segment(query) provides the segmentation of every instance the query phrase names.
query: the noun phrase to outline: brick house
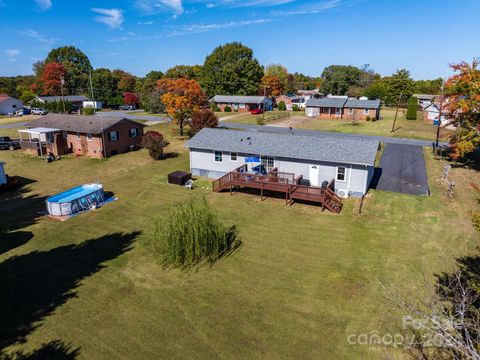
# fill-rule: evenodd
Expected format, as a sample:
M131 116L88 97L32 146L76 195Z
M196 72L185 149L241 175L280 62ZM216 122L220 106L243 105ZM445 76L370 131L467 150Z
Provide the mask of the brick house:
M350 98L346 97L327 97L319 99L311 99L307 101L306 110L306 115L309 117L317 117L325 119L335 119L358 120L374 119L378 120L380 115L380 100L370 100L363 98Z
M48 114L40 119L26 124L27 130L19 130L22 150L32 154L42 156L51 152L56 156L70 153L97 158L107 157L126 152L139 147L143 134L145 125L125 118L55 114Z
M293 105L297 105L300 108L305 108L306 100L304 97L295 95L280 95L275 98L276 105L278 106L278 105L282 100L285 104L287 110L292 110L293 106Z
M232 95L234 96L224 95L216 95L209 101L214 104L223 112L226 106L230 107L232 111L244 112L248 112L255 109L262 109L266 111L271 111L273 106L273 102L270 98L263 96L240 96Z

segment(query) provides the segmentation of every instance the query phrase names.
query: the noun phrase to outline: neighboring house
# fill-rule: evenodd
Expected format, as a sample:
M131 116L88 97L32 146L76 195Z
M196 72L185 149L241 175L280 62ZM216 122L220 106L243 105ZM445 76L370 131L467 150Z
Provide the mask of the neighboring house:
M294 174L295 178L302 176L304 180L308 180L311 186L319 186L334 179L334 191L342 197L353 196L361 196L366 193L373 176L375 159L379 146L379 141L356 139L348 139L340 137L315 137L246 131L204 128L185 144L190 149L190 170L193 175L217 179L245 164L249 165L249 170L260 163L246 163L247 158L258 157L268 172L274 168L279 172Z
M28 123L25 130L19 130L22 150L29 153L42 156L51 152L56 156L71 153L78 155L83 155L96 158L107 157L127 152L139 146L144 132L145 125L125 118L101 117L91 116L56 114L48 114L39 120Z
M0 185L6 184L7 182L6 174L5 171L4 167L5 163L4 162L0 162Z
M277 105L282 101L285 103L287 111L288 110L292 110L293 105L297 105L299 108L304 109L306 105L306 101L304 97L295 95L280 95L275 98L275 101Z
M319 98L324 96L322 95L324 94L320 93L319 89L315 89L313 90L299 90L297 91L297 95L304 97L306 101L312 98Z
M0 94L0 115L6 115L14 113L14 112L23 108L23 103L22 101L4 94Z
M86 101L91 101L86 96L80 95L66 95L64 96L38 96L31 101L31 103L42 103L57 102L61 102L63 101L71 103L74 111L84 108L83 107L83 103Z
M428 106L434 102L437 95L425 94L413 94L412 96L416 98L417 98L418 104L420 106L424 109Z
M221 111L224 111L225 107L228 106L234 111L244 112L248 112L255 109L263 109L267 111L272 110L273 106L273 102L270 98L263 96L238 96L216 95L209 101L215 104L219 107Z
M359 98L361 99L336 96L327 97L318 99L310 99L306 105L306 115L309 117L318 117L326 119L339 119L356 120L379 119L381 104L380 100L369 100L366 98Z
M423 113L423 120L427 122L436 125L438 124L438 122L440 111L439 107L436 103L432 103L424 108ZM441 120L441 125L445 125L448 121L445 117L445 112L443 112Z

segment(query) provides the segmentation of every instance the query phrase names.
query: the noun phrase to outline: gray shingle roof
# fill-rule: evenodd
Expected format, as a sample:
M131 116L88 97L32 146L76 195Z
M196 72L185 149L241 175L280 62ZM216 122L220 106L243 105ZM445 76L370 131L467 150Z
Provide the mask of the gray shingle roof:
M87 101L91 100L90 99L82 95L67 95L69 96L64 96L65 101L74 102ZM62 96L39 96L38 98L46 102L61 101L62 101Z
M25 125L27 128L42 127L59 129L65 131L96 134L101 132L102 127L105 130L113 126L122 121L130 121L142 127L146 125L121 117L109 117L74 115L56 114L50 113Z
M380 106L380 100L366 100L352 99L348 99L348 100L345 105L345 108L359 108L366 109L364 108L371 109L378 109Z
M335 138L288 135L248 131L204 128L186 143L186 147L193 149L199 149L243 153L247 154L290 158L308 160L373 166L379 145L379 141L373 140Z
M340 98L330 98L326 97L324 98L317 99L313 98L308 100L306 104L307 107L322 107L339 108L343 108L347 100L348 99Z
M264 102L268 102L272 101L268 98L263 96L252 96L222 95L216 95L210 100L217 103L251 103L258 104Z

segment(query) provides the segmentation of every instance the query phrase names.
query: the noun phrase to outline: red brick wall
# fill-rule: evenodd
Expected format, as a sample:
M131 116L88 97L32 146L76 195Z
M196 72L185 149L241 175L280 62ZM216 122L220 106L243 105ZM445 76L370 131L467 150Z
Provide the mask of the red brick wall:
M124 121L105 131L106 155L108 157L112 155L112 152L116 152L118 154L128 152L131 145L136 145L137 147L140 143L144 132L143 125L133 123L128 121ZM117 130L119 137L118 141L113 141L109 140L108 132L109 133ZM138 136L133 138L129 138L129 130L133 128L138 128Z
M87 134L83 133L79 133L77 138L77 132L68 132L66 140L67 146L73 154L78 155L82 155L91 157L96 158L102 158L102 142L101 135L93 134L90 140L87 138Z
M378 119L376 109L369 109L368 114L365 114L363 108L359 109L357 108L353 108L353 114L349 114L349 108L344 108L344 114L343 118L349 120L354 120L352 119L359 120L366 120L368 115L371 119Z
M237 111L240 112L247 112L251 111L251 109L255 108L255 106L251 104L245 104L245 108L238 108ZM217 105L223 113L226 106L230 106L232 112L235 112L235 107L234 109L233 105L220 103L217 103Z

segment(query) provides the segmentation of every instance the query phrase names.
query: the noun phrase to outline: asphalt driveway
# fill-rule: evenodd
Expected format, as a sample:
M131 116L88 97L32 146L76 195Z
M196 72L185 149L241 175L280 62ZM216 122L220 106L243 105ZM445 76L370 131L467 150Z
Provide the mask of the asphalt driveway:
M395 144L389 143L385 145L384 152L381 157L378 171L372 182L371 187L381 190L416 195L429 195L428 180L423 151L423 147L417 145Z

